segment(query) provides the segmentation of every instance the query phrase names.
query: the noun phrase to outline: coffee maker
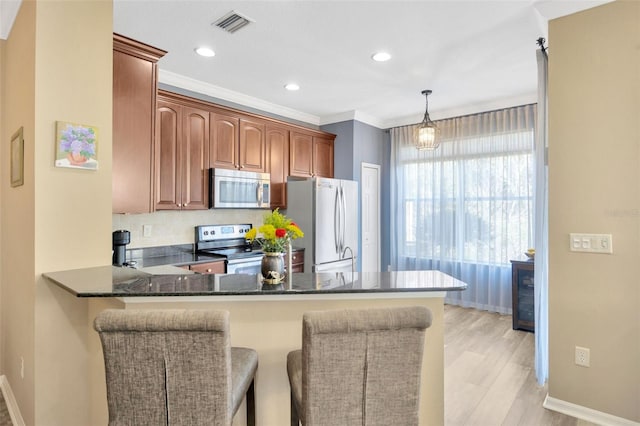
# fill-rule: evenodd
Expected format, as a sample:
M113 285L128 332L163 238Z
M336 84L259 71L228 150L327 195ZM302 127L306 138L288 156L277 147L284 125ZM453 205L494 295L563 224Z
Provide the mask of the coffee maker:
M112 245L113 255L112 264L115 266L122 266L126 264L126 245L130 243L130 232L127 230L115 230L112 235Z

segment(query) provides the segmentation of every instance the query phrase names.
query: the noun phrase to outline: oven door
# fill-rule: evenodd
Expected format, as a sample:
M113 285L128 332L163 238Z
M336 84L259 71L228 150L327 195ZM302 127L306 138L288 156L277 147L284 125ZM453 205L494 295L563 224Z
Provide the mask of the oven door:
M239 259L228 259L226 262L226 274L261 274L261 264L262 256L258 257L246 257Z

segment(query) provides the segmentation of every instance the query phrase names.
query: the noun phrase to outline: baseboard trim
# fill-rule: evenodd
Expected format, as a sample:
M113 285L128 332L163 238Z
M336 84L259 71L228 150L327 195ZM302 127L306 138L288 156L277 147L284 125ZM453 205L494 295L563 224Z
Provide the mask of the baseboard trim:
M543 407L547 409L565 414L573 417L591 422L599 425L608 426L640 426L640 423L595 410L575 404L551 397L547 394L543 403Z
M7 405L8 410L13 426L25 426L25 423L22 417L14 395L12 391L8 381L5 375L0 375L0 389L2 392L3 397Z

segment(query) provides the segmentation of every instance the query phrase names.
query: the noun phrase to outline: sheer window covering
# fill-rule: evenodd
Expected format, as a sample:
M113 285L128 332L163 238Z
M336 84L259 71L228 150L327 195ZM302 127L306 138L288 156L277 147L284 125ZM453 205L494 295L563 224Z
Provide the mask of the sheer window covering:
M435 151L417 151L412 141L414 125L391 129L392 152L391 167L392 231L391 263L394 270L438 269L464 281L470 285L466 291L449 293L445 300L450 303L503 313L511 313L511 259L523 259L523 251L532 246L533 236L533 193L534 161L533 154L536 112L536 105L527 105L513 108L438 121L442 143Z

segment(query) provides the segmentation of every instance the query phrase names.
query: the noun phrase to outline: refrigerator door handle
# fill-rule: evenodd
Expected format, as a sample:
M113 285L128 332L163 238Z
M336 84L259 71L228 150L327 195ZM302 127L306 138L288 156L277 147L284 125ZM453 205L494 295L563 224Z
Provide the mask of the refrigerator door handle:
M335 194L334 217L334 244L336 252L340 257L340 234L339 236L340 228L341 205L340 198L339 187L338 187Z
M344 250L344 238L347 231L347 203L344 197L344 188L340 184L340 200L342 203L342 217L340 220L340 257L342 257Z

